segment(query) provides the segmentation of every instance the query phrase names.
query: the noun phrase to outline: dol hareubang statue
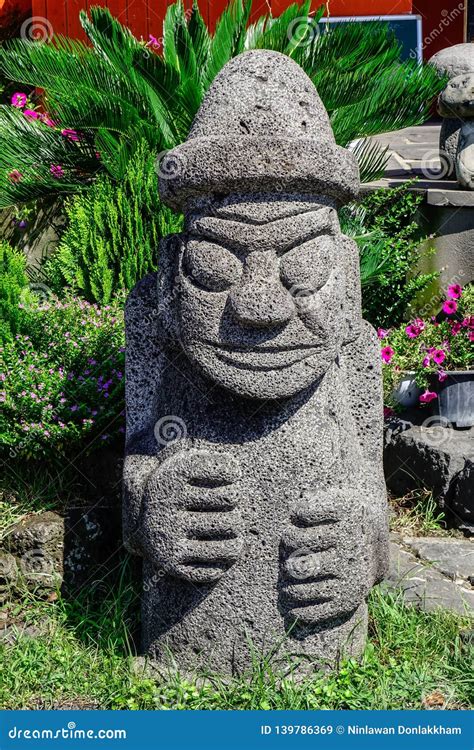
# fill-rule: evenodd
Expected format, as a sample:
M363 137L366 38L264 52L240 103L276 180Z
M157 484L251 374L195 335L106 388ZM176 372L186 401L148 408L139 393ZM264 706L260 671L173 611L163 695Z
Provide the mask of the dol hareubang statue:
M387 526L381 450L382 406L378 345L373 331L361 318L357 246L341 234L335 209L358 193L358 173L353 154L335 144L328 116L310 79L292 60L278 53L261 50L242 54L228 63L216 78L197 115L187 141L166 156L160 187L162 199L185 214L185 230L161 243L159 280L147 276L130 295L127 310L127 454L125 468L124 530L127 546L144 558L143 629L145 650L163 665L173 660L182 670L200 665L222 672L241 670L251 662L249 643L263 653L282 640L281 651L331 661L342 651L358 653L365 642L366 597L372 585L384 576L387 554Z

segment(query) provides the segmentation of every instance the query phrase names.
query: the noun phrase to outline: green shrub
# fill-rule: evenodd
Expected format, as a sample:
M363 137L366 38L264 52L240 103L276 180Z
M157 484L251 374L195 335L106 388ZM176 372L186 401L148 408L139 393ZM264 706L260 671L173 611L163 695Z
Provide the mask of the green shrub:
M46 457L52 461L63 460L63 456L80 444L86 452L94 447L93 440L108 441L123 431L124 387L124 342L123 299L116 300L111 305L102 308L77 298L69 297L62 301L54 299L46 302L32 304L20 311L19 332L13 341L7 341L3 349L4 371L1 376L4 389L0 396L3 406L0 422L0 441L9 456Z
M353 236L359 233L353 228L345 226L345 222L354 225L354 216L363 227L363 232L356 236L361 253L362 269L365 264L372 268L372 276L369 283L363 284L363 293L362 297L364 318L377 327L384 327L396 326L409 317L415 300L437 277L437 273L418 273L417 268L421 255L420 244L423 240L418 223L415 219L417 210L423 196L410 191L411 183L392 189L381 189L368 194L356 208L352 208L352 223L349 219L351 210L342 213L342 228Z
M146 144L142 143L134 160L129 162L123 180L117 183L105 176L99 177L89 191L78 195L66 203L66 212L69 222L58 249L52 259L45 264L45 272L48 283L54 291L59 293L66 286L90 302L108 304L121 289L130 290L143 276L157 268L159 238L181 229L181 218L176 216L160 202L154 159L150 154Z
M28 283L26 272L26 258L20 250L13 248L6 242L0 241L0 342L11 340L18 330L20 313L19 305Z

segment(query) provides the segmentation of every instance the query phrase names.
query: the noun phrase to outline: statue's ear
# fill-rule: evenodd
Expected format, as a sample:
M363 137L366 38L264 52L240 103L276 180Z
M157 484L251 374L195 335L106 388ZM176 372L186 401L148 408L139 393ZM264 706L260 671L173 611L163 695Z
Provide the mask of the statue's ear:
M345 287L344 319L345 323L344 344L349 343L357 339L360 335L362 322L361 299L360 267L359 252L357 244L354 240L344 235L340 236L342 264L344 269Z
M159 314L159 334L166 340L176 341L179 337L177 302L180 291L180 283L179 268L184 246L184 236L176 233L165 238L160 242L158 263L159 267L157 278L157 307Z

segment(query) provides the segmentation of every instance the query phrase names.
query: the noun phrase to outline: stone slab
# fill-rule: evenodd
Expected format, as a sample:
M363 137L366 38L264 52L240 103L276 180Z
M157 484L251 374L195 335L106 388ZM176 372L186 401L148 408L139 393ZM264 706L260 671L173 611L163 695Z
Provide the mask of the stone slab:
M429 537L408 538L404 536L403 541L404 545L412 550L416 556L431 563L435 569L454 581L469 581L474 575L474 541L454 539L450 537L435 538Z
M406 551L395 542L390 542L390 565L389 574L383 586L390 589L399 589L403 591L403 596L406 603L427 612L431 612L441 609L448 610L461 615L474 615L474 590L465 586L461 586L446 578L438 571L425 562L421 561L410 552Z

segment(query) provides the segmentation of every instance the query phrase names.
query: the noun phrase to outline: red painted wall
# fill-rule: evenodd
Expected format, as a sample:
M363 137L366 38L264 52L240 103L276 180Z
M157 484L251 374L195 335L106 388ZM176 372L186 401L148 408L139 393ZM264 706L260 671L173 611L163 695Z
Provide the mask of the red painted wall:
M458 9L462 4L461 0L326 0L330 16L383 15L413 13L421 14L423 23L424 53L426 60L439 49L464 41L464 12ZM160 38L163 18L170 0L0 0L0 23L2 19L2 7L32 3L31 16L46 17L53 27L54 32L74 37L83 37L78 18L79 10L94 4L107 6L120 21L129 26L136 35L148 39L149 33ZM227 0L199 0L199 4L205 19L213 27L216 19L227 4ZM291 0L254 0L253 19L265 13L270 6L276 16L286 8ZM314 0L313 10L320 6L321 0ZM184 0L187 8L191 8L192 0Z
M79 9L87 9L92 5L106 5L121 22L130 27L136 36L148 39L149 34L160 37L163 18L170 0L32 0L32 15L47 18L52 25L55 33L76 37L82 36L78 18ZM329 0L329 13L333 16L376 15L410 13L412 8L412 0ZM274 15L279 15L288 5L291 0L254 0L252 15L254 19L268 11L269 5ZM206 20L212 27L226 5L228 0L199 0L200 8ZM322 0L314 0L313 9L318 8ZM193 0L185 0L185 7L191 7Z
M413 12L420 15L422 20L423 57L427 60L438 51L446 47L465 42L465 11L463 6L467 3L457 0L413 0Z

